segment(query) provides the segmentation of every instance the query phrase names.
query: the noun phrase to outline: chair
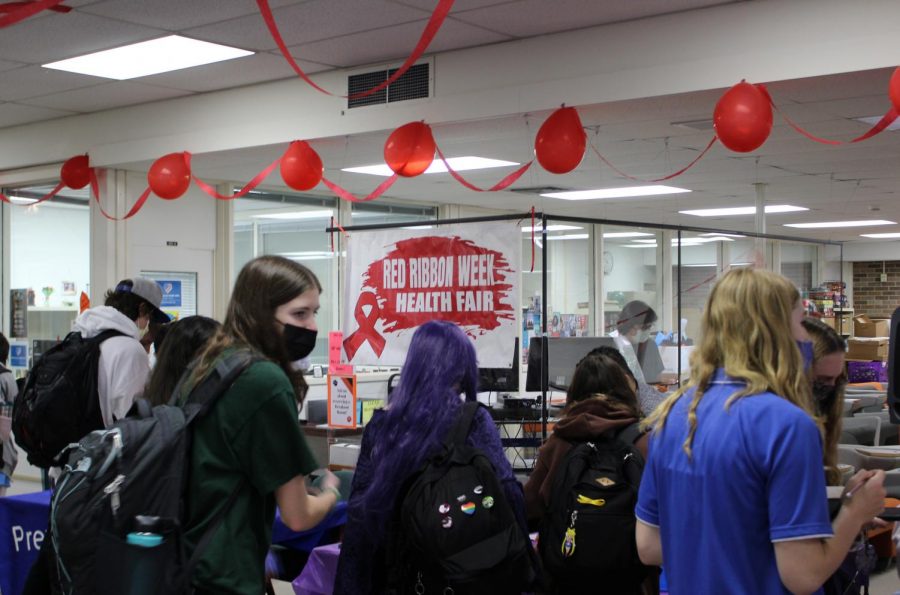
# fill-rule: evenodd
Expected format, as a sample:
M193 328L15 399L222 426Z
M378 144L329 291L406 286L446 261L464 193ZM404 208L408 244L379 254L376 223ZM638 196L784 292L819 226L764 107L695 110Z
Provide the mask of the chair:
M875 417L880 419L880 427L885 428L893 425L891 423L889 410L882 410L875 412L871 412L864 410L853 416L856 417ZM875 446L881 445L885 442L886 435L880 432L876 436Z
M842 425L843 431L852 434L860 444L875 446L880 444L881 425L882 421L880 417L859 414L852 417L842 419Z

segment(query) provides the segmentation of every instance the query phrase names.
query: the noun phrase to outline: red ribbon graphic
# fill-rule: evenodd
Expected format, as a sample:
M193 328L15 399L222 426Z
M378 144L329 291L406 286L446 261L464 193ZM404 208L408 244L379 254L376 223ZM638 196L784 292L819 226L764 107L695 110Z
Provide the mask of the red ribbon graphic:
M761 84L755 85L763 94L769 102L774 110L778 112L782 119L796 131L813 141L823 144L831 145L835 146L860 142L868 139L886 130L898 117L898 111L894 106L868 131L862 135L849 141L842 141L822 138L812 134L804 129L794 122L778 109L767 89L765 85Z
M343 345L349 361L353 359L357 351L364 343L368 342L377 356L381 355L386 346L386 340L375 330L375 324L379 319L380 311L375 294L371 292L365 292L360 295L355 307L354 317L360 327L344 340ZM362 309L366 305L371 306L371 310L367 316Z
M428 47L434 38L452 7L454 0L440 0L413 51L400 68L385 81L368 90L350 95L336 95L317 85L309 77L299 66L291 55L279 31L270 7L267 0L256 0L266 25L283 56L296 73L307 83L318 91L328 95L351 99L357 99L369 96L387 87L403 75L418 60Z
M48 9L64 13L69 12L72 8L65 6L57 6L64 0L38 0L29 2L22 1L18 2L9 2L0 4L0 13L7 13L0 18L0 29L17 23L38 13Z

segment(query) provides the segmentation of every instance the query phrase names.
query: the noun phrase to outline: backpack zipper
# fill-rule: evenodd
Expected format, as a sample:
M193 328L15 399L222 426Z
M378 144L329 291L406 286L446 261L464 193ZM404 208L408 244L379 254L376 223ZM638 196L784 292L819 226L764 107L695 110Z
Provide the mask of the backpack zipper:
M119 491L125 479L125 476L120 474L109 484L104 489L105 494L110 497L111 510L114 518L116 517L118 509L120 508L120 496Z

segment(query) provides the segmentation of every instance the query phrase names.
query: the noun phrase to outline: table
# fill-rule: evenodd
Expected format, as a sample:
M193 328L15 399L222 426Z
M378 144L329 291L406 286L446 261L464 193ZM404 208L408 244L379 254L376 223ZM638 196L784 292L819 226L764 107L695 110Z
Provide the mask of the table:
M0 574L0 592L4 595L19 595L24 585L25 580L45 537L49 519L49 507L51 491L46 491L0 498Z

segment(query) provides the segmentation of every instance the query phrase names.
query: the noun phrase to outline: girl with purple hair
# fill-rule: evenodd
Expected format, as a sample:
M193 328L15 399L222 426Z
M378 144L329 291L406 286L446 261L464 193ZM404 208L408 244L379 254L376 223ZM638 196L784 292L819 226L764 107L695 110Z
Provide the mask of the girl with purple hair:
M453 427L462 408L462 394L467 402L476 400L478 370L474 347L461 329L451 322L431 321L419 327L413 336L402 372L399 386L392 392L387 407L377 411L366 426L348 503L348 518L338 566L334 594L356 595L383 593L386 587L386 550L392 517L404 482L430 457L438 453L447 434ZM480 407L475 417L467 442L481 450L491 462L521 527L525 531L523 492L504 454L496 427L487 411Z

